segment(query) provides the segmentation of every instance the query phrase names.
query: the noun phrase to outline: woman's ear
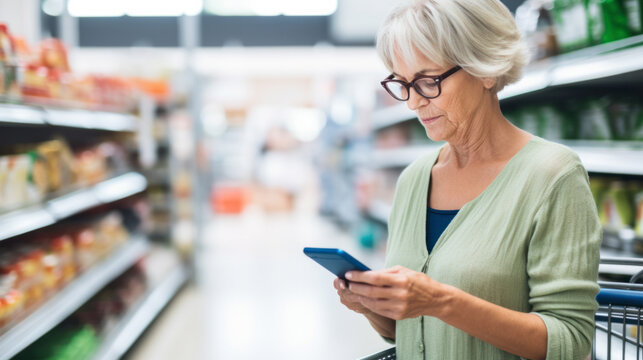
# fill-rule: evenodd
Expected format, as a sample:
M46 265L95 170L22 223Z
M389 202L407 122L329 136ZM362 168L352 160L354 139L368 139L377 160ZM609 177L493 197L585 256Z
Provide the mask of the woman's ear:
M484 87L489 90L495 87L497 80L496 78L483 78L482 81Z

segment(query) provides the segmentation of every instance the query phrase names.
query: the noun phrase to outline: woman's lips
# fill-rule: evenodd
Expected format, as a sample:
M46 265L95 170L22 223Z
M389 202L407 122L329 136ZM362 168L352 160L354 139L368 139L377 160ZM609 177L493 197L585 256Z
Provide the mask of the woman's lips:
M421 118L422 123L427 125L432 123L436 121L440 116L433 116L435 117Z

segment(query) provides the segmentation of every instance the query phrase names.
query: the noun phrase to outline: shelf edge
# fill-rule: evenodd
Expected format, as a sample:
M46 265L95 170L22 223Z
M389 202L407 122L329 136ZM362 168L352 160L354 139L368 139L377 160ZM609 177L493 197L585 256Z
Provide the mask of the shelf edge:
M149 291L135 308L131 310L109 334L104 341L97 352L93 357L94 360L115 360L119 359L126 353L145 330L158 316L165 307L171 301L188 279L188 272L184 265L180 265L170 273L171 274Z
M0 215L0 225L5 225L0 228L0 241L4 240L52 225L68 217L102 204L108 204L128 197L144 191L147 186L147 181L144 176L136 172L130 172L101 182L93 186L71 192L49 200L37 205L14 210Z
M148 251L150 244L142 237L138 236L133 238L127 243L113 253L106 259L91 268L73 280L27 317L0 336L0 348L4 349L0 356L0 360L8 360L34 342L56 326L117 277L130 267L143 255Z

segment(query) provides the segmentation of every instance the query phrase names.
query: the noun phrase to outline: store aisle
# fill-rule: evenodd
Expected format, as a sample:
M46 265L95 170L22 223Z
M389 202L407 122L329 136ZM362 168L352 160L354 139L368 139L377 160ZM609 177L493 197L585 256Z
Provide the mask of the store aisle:
M131 359L172 359L198 356L209 359L353 359L375 352L388 346L370 327L364 318L344 308L339 302L332 285L333 275L303 255L302 247L309 246L342 247L373 268L383 267L382 253L373 253L359 249L351 237L328 222L314 215L294 214L267 215L249 210L243 216L218 216L209 223L206 230L206 242L200 258L199 291L186 298L185 294L175 301L131 355ZM194 330L186 331L185 318L194 320ZM203 348L195 351L195 338ZM170 341L168 333L181 337ZM168 351L154 351L160 347Z

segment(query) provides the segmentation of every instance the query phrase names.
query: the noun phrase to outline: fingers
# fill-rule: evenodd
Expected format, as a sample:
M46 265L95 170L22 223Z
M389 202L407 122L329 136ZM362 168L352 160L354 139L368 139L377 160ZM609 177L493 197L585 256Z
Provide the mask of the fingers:
M416 272L400 267L398 268L393 268L381 271L351 272L346 273L346 278L352 283L360 283L385 288L389 287L408 288L415 277L414 275Z
M345 281L339 278L335 278L333 285L336 290L342 290L347 289L347 285Z
M348 288L351 292L361 296L376 299L399 299L403 295L403 291L401 289L393 287L383 287L360 283L350 282Z
M396 274L392 274L385 271L350 271L345 274L346 279L352 282L356 282L368 284L378 286L392 286L394 281L393 276Z
M401 320L405 318L405 314L406 310L405 304L390 300L386 299L382 299L362 298L361 304L371 311L385 317L396 320Z

